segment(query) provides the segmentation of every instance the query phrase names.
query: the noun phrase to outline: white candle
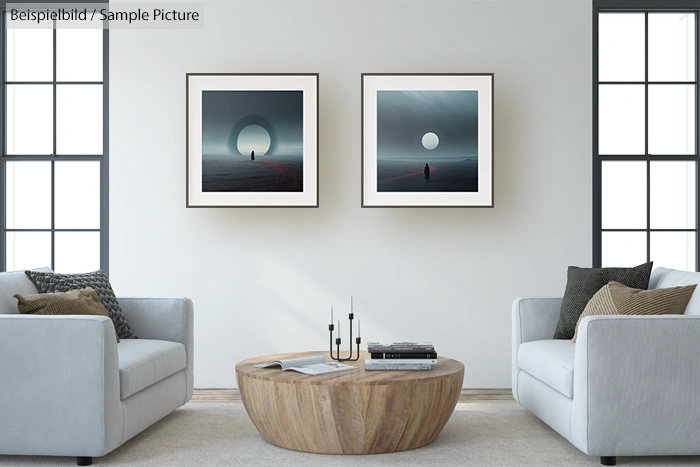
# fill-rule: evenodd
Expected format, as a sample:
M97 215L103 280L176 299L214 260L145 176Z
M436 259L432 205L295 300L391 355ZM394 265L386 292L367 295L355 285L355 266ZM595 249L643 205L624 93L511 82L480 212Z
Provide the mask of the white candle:
M350 299L350 304L349 311L350 309L349 313L353 314L353 299L351 294Z
M358 318L357 329L357 337L359 338L361 337L360 330L360 321Z
M340 322L338 319L337 323L336 334L336 338L339 339L340 339Z
M329 324L333 325L333 308L331 305L330 309L330 313Z

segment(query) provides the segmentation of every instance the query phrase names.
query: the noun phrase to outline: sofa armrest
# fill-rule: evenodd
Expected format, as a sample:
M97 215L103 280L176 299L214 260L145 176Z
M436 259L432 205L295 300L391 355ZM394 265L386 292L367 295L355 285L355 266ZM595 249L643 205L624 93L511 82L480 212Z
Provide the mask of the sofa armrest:
M193 388L193 377L194 355L193 343L194 339L193 332L193 302L188 298L123 297L125 298L117 298L133 334L140 338L147 339L162 340L181 343L186 347L187 402L191 399Z
M123 423L120 396L118 357L114 326L109 318L98 316L44 316L11 314L0 316L0 421L0 454L80 456L102 456L122 443Z
M697 420L700 416L700 320L700 316L669 315L657 316L615 316L587 316L580 323L575 351L574 398L572 409L572 442L586 453L594 456L687 454L698 453Z
M560 314L560 310L562 301L562 297L528 297L515 299L512 306L512 325L513 343L517 342L518 347L521 343L540 340L551 339L553 337Z
M548 339L552 339L558 320L562 301L562 297L526 297L515 299L512 306L512 389L514 398L519 402L517 381L519 372L517 358L520 344L533 341Z

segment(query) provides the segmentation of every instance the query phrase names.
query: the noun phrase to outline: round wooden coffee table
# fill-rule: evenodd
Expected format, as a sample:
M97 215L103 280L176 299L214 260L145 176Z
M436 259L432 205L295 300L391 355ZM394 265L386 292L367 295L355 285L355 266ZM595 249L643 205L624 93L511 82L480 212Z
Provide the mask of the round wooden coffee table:
M344 363L358 366L358 369L318 376L311 376L288 370L283 372L279 367L266 369L254 368L255 364L277 360L327 354L327 352L308 352L304 353L271 355L242 361L236 365L237 380L243 403L251 419L265 440L272 444L292 450L332 454L369 454L394 452L414 449L431 443L445 426L458 401L463 382L464 366L458 361L441 357L431 371L364 371L364 359L370 355L363 351L358 361Z

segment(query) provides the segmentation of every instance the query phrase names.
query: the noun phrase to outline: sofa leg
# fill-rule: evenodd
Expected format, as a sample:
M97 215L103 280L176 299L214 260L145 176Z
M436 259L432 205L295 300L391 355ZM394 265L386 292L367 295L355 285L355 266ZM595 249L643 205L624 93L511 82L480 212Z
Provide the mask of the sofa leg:
M601 465L610 466L615 466L616 464L616 456L602 456L600 459L600 463Z
M93 461L92 457L77 457L77 465L80 466L89 466L93 464Z

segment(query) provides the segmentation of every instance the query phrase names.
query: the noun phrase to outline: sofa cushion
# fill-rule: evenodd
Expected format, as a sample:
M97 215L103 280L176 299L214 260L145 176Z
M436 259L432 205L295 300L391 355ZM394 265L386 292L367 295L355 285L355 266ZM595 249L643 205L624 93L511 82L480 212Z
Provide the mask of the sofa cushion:
M23 270L14 272L4 272L0 273L0 314L18 314L17 300L14 298L14 294L28 295L40 293L35 285L26 275ZM36 271L49 272L53 271L49 268L43 268Z
M655 289L696 284L700 284L700 272L693 272L676 270L660 267L652 271L649 285L649 289ZM684 315L700 315L700 293L692 296L686 307Z
M573 398L573 384L575 344L569 340L558 340L545 340L528 342L520 345L517 358L518 368L536 378L567 397Z
M166 341L142 339L123 339L118 347L120 382L120 394L121 400L125 400L132 395L186 368L186 357L184 344Z

